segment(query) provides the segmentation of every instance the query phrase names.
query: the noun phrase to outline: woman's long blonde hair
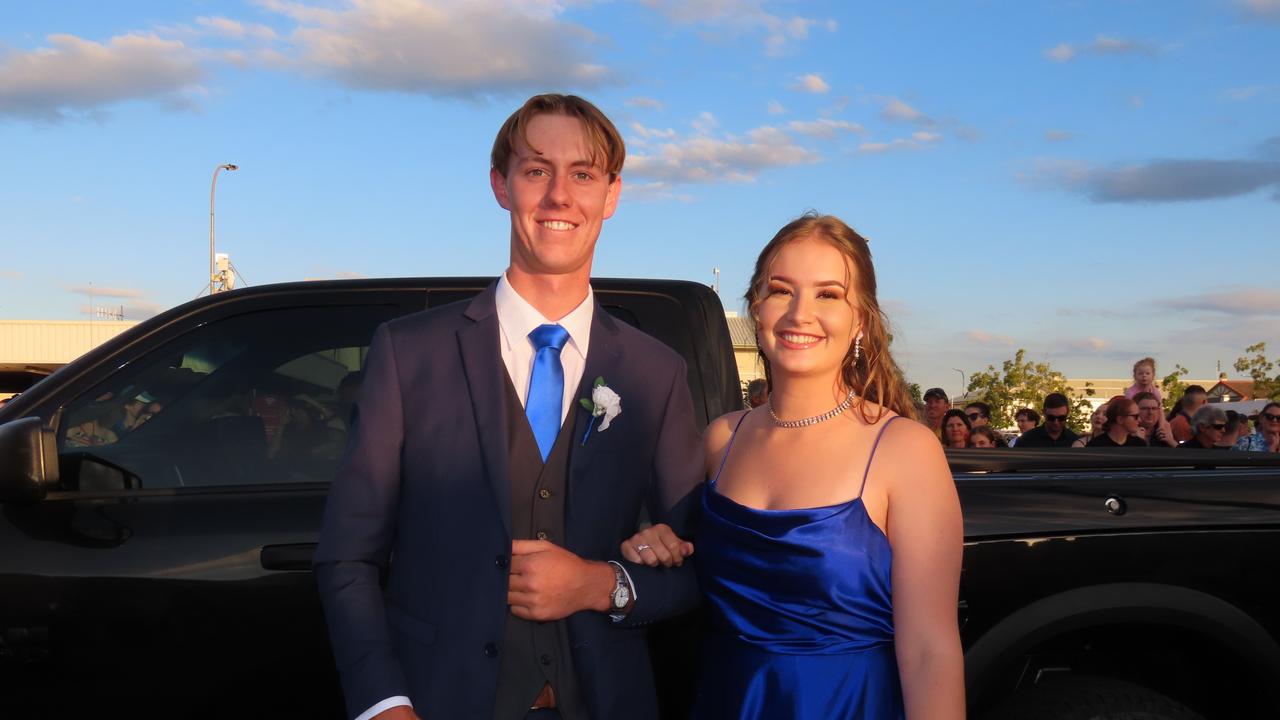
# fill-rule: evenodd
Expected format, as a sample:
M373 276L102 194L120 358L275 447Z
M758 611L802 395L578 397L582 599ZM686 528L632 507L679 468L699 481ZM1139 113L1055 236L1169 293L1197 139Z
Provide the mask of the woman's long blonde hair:
M889 350L889 323L879 305L876 295L876 280L870 251L866 239L837 217L810 212L785 225L760 252L745 298L750 316L756 321L756 328L759 333L758 308L763 296L770 266L783 246L801 238L813 237L827 241L849 259L854 269L849 299L862 321L862 356L855 362L853 344L848 350L841 366L841 378L845 386L855 391L860 398L876 403L881 409L874 418L868 416L868 403L859 403L859 411L864 421L873 424L879 421L887 409L909 418L916 418L916 408L911 399L901 372ZM766 379L772 389L771 367L766 356L760 351L764 363Z

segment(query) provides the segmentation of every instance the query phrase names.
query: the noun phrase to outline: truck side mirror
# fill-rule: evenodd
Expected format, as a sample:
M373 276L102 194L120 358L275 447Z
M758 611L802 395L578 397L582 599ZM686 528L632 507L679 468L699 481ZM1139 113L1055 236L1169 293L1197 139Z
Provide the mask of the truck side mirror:
M16 420L0 425L0 503L23 503L43 500L50 486L56 485L59 476L56 443L53 432L45 429L43 420L38 417L29 417Z

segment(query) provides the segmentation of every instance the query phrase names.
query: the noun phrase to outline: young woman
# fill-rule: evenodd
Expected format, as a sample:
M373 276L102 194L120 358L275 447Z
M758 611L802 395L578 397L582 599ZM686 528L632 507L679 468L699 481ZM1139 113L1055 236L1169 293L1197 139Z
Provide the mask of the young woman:
M944 447L949 448L963 448L968 447L972 426L964 412L958 409L951 409L944 414L942 422L942 435L941 440Z
M985 425L972 428L969 439L968 447L975 448L988 448L1007 447L1006 443L1000 435L990 425Z
M1087 447L1148 447L1147 441L1138 436L1140 429L1138 404L1129 398L1117 397L1107 403L1104 418L1103 432L1095 436L1088 442Z
M957 719L964 717L963 661L955 613L963 536L960 508L950 472L936 436L922 424L900 419L912 409L901 375L888 350L887 322L876 300L876 281L866 241L836 217L807 215L783 227L760 254L746 297L771 385L769 401L761 407L724 416L710 423L705 435L709 481L703 491L703 515L694 556L710 617L695 708L696 718ZM624 557L651 565L676 563L694 550L659 524L622 543Z
M1098 437L1105 433L1106 425L1107 409L1112 400L1097 407L1090 418L1091 427L1089 433L1078 438L1070 447L1079 448L1086 447L1093 439Z
M1146 357L1137 361L1132 368L1134 383L1124 391L1124 396L1130 399L1135 399L1136 395L1143 392L1151 392L1157 400L1163 402L1162 392L1156 381L1156 364L1154 358Z

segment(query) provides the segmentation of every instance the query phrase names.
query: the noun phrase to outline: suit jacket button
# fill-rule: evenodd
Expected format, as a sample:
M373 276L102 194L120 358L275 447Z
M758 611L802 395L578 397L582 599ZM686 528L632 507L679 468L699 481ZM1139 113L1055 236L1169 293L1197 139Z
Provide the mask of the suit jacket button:
M496 555L495 558L495 565L500 569L507 569L509 562L507 556L503 555Z
M538 531L536 534L536 538L539 540L547 540L548 534L544 531Z
M551 497L553 493L549 489L543 488L538 491L538 494L541 499L547 499Z
M483 652L486 657L492 658L497 656L498 652L497 646L493 643L486 643L483 648Z

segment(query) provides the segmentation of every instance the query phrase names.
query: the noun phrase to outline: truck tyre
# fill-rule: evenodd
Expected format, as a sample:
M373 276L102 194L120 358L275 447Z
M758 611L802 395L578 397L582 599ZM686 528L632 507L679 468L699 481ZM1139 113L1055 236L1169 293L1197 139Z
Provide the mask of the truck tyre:
M1179 702L1147 688L1129 682L1107 678L1086 676L1055 679L1017 693L983 716L981 720L1204 720L1202 716Z

